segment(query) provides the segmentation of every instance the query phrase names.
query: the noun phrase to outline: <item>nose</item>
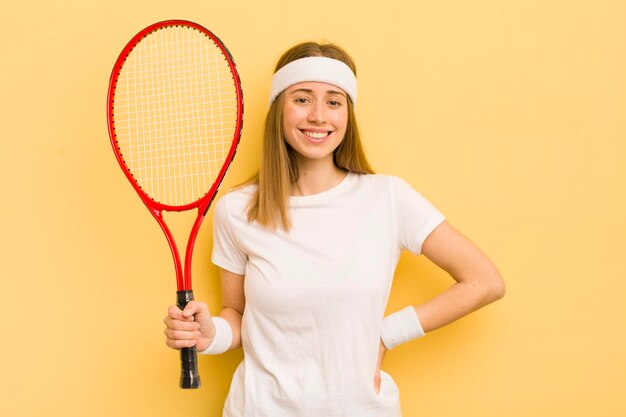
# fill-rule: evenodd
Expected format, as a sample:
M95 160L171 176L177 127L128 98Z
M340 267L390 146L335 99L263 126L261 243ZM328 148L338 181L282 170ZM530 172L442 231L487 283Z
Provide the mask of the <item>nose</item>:
M310 106L308 115L308 119L310 122L321 123L325 122L325 110L324 106L322 102L317 101Z

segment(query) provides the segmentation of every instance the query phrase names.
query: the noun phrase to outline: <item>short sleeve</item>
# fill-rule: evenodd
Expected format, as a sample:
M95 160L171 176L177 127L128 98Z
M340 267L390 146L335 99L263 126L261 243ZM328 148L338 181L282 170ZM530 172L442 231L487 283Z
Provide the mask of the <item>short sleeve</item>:
M213 239L212 262L217 266L237 274L244 275L246 270L247 256L241 249L236 238L236 233L233 229L231 216L229 212L228 201L228 195L224 195L216 204L215 207L213 223Z
M432 231L445 220L444 215L440 212L426 199L412 187L408 183L397 177L390 177L391 185L391 192L395 207L396 221L398 244L402 250L408 250L417 255L421 254L422 245L425 240Z

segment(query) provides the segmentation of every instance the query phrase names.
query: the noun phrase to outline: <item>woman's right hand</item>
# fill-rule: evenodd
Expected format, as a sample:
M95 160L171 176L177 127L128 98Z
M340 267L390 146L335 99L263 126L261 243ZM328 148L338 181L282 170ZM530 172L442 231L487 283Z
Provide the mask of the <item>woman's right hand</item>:
M177 349L196 346L197 350L201 352L207 349L207 348L213 340L215 333L215 328L208 307L205 303L196 301L190 301L183 311L176 306L170 306L168 309L168 314L163 320L166 326L164 333L166 336L166 345L173 349Z

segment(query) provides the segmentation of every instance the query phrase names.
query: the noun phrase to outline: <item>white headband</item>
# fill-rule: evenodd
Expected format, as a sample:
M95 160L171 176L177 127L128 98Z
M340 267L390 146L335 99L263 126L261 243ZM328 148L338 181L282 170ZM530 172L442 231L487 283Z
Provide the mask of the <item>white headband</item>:
M270 91L269 105L271 105L275 99L282 91L295 84L302 82L322 82L334 85L344 90L351 99L354 105L356 105L357 93L357 85L356 78L349 66L338 60L325 57L306 57L291 62L278 70L273 76Z

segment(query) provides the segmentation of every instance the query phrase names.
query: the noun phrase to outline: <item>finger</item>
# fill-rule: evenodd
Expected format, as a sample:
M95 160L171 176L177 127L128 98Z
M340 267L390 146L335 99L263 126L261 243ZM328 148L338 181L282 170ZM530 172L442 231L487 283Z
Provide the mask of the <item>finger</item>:
M167 328L174 330L191 331L195 331L200 329L200 323L193 321L184 321L176 319L173 319L169 317L165 317L163 320Z
M176 330L169 328L164 329L164 333L168 339L177 340L194 340L200 337L201 333L197 330L193 331L188 331Z
M378 371L375 376L374 381L374 387L376 394L379 394L380 390L381 380L380 372Z
M177 306L170 306L168 309L168 317L173 318L171 319L185 320L185 316L184 318L183 313Z
M166 339L166 345L171 348L176 349L187 348L195 346L197 341L195 339L193 340L178 340Z
M210 315L207 304L203 302L197 301L190 301L184 309L182 313L184 317L188 317L188 318L201 316L210 317Z

